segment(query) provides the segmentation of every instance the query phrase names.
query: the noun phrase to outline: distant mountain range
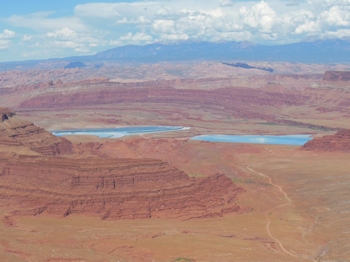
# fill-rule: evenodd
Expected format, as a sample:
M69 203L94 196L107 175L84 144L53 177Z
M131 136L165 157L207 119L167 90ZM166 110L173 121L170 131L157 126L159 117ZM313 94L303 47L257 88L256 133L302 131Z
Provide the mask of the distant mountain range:
M77 62L95 64L97 68L104 62L115 62L138 63L149 62L172 61L206 60L227 61L237 60L244 61L260 61L283 62L316 63L350 63L350 40L331 39L329 40L322 40L306 41L297 43L281 45L260 45L245 41L245 42L224 41L219 42L182 41L169 44L157 43L141 46L130 45L111 49L98 53L94 55L69 57L65 58L33 61L13 62L0 63L0 71L21 68L28 68L35 67L44 62L52 64L62 65L62 62L67 61L67 65L72 62Z

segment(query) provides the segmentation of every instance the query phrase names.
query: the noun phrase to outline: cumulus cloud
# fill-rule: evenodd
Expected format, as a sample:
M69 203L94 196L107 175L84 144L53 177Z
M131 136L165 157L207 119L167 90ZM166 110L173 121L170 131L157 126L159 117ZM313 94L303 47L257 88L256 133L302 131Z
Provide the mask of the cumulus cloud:
M325 31L322 35L323 37L336 38L345 38L349 39L350 33L350 29L339 29L335 31Z
M15 32L7 29L6 29L2 32L4 33L0 33L0 39L11 39L15 37Z
M63 28L58 30L56 30L52 32L48 32L47 35L49 37L51 37L62 40L69 40L76 39L77 37L77 33L74 31L66 27Z
M320 23L324 25L325 27L330 26L349 26L350 24L350 9L348 8L342 8L338 6L332 6L329 10L325 11L324 11L319 15L319 19Z
M6 29L1 33L0 34L0 49L6 49L10 47L11 43L11 38L12 40L15 36L15 32L7 29Z
M31 45L34 49L37 42L41 49L69 50L79 52L91 52L95 50L102 50L109 47L130 44L140 45L160 41L171 42L171 41L192 39L206 41L242 41L246 40L258 43L286 43L298 41L310 37L350 37L350 0L286 0L282 1L272 0L201 0L179 0L175 1L155 0L139 0L135 2L107 3L88 3L75 6L73 16L63 16L50 12L43 12L20 16L14 15L6 19L7 25L32 30L21 38L21 44ZM0 33L0 49L8 48L12 38L4 38L10 36L12 31Z
M91 47L96 47L101 44L103 40L94 37L89 34L80 32L79 33L67 27L65 27L60 29L49 32L46 35L46 39L50 39L46 44L54 46L57 48L64 48L73 49L77 52L89 52Z
M123 12L123 16L118 19L116 25L127 24L134 24L136 33L139 29L148 35L152 36L153 40L170 41L177 40L194 39L211 41L230 40L242 41L249 40L257 42L276 41L280 43L299 40L312 35L318 35L322 37L334 35L339 31L338 35L343 35L348 31L339 30L349 26L349 10L347 6L350 0L310 0L306 3L295 0L286 3L266 1L238 1L234 2L230 0L214 1L208 1L204 0L205 4L194 0L190 1L179 0L175 2L165 2L161 1L112 4L113 10L119 10L113 14L117 17ZM90 5L81 5L80 9L76 9L77 14L85 9L84 15L96 15L85 11L91 9ZM120 44L127 40L122 36L117 43ZM128 44L133 39L127 39ZM93 6L98 9L99 4Z
M240 10L240 15L242 19L244 25L245 25L251 28L260 30L264 32L270 32L277 20L277 16L276 12L265 2L263 1L255 5L250 9L243 7Z

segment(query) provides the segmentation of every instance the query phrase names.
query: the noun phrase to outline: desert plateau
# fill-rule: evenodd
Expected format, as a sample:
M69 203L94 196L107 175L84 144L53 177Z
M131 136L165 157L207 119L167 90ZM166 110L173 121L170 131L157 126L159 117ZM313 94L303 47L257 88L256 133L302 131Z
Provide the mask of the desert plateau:
M72 0L66 1L16 0L1 1L0 12L0 262L350 262L350 0Z
M350 74L346 65L329 66L300 64L294 67L305 69L305 73L293 72L290 63L273 64L281 73L260 72L254 69L233 68L218 62L162 63L124 66L117 65L99 69L63 69L11 71L0 72L0 199L1 230L0 239L0 261L348 261L350 257L350 160ZM243 135L310 135L312 139L303 146L198 141L190 138L210 134ZM125 127L130 126L167 126L190 127L179 131L130 135L118 138L102 138L91 135L70 135L59 137L52 134L52 130L64 130ZM147 78L137 76L148 73Z

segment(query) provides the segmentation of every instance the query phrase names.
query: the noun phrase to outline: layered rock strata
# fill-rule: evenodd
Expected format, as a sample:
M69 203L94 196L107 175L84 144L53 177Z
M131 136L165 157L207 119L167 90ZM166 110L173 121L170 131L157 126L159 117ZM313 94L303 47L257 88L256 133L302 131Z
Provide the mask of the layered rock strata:
M104 219L133 219L156 218L177 218L186 219L223 216L225 214L245 210L234 203L237 194L243 192L242 188L235 186L230 179L220 173L206 178L190 178L183 172L159 160L149 159L70 159L58 157L45 158L33 156L35 157L2 158L0 162L0 198L3 204L13 206L12 215L37 215L43 212L63 216L67 216L75 213L97 215Z
M307 150L311 150L332 151L341 151L350 152L350 130L341 130L336 133L337 134L331 135L327 135L322 137L318 137L313 139L306 143L303 147L303 149Z
M29 99L20 104L20 109L31 110L38 108L52 110L71 108L81 108L86 106L117 105L125 104L134 106L141 105L146 105L155 108L162 105L173 106L177 108L191 108L195 107L212 112L222 113L241 118L272 120L274 117L262 110L256 110L259 108L273 105L274 107L293 106L297 106L301 105L310 98L291 91L287 92L271 91L259 89L241 88L237 87L233 88L221 88L214 90L201 90L179 89L164 86L146 87L120 88L117 84L111 83L100 85L94 89L89 86L84 89L76 90L63 95L53 92L40 95Z
M219 174L204 178L190 178L185 173L163 161L155 159L105 158L99 156L82 159L78 154L61 155L72 152L72 144L63 138L56 137L44 130L18 118L9 110L1 109L0 114L0 181L0 205L13 215L38 215L44 212L64 217L75 213L98 216L104 219L178 218L185 219L224 216L224 214L245 211L235 203L237 194L243 192L242 188L235 186L231 180L224 175ZM6 152L5 148L29 148L37 153L37 155L19 154Z
M350 81L350 71L326 71L323 78L324 81Z
M0 145L15 146L23 146L27 147L32 150L41 154L49 156L53 156L63 154L67 154L72 153L72 146L70 142L64 138L57 137L48 132L41 128L36 126L32 123L21 119L15 116L15 114L7 109L0 109Z

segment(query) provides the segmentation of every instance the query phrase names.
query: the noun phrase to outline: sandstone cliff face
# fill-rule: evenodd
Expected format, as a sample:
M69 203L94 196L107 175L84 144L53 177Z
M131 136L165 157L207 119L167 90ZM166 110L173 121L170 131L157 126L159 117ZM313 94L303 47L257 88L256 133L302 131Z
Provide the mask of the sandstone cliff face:
M311 140L304 145L303 149L307 150L311 150L332 151L343 151L350 152L350 130L340 130L334 135L328 135Z
M64 95L53 92L43 94L27 100L20 104L20 108L30 109L41 108L54 109L90 106L121 104L125 103L129 105L130 103L139 104L160 105L165 104L174 106L178 108L184 108L199 107L205 110L224 112L229 115L244 118L271 120L273 117L262 110L256 110L256 107L263 107L268 106L281 107L286 105L291 106L296 106L301 105L310 98L309 97L293 91L286 91L282 92L276 91L246 88L221 88L214 90L201 90L179 89L168 87L162 87L158 86L152 87L140 87L122 88L113 83L99 85L98 88L87 87Z
M58 157L52 158L30 157L22 157L7 159L2 157L0 165L0 198L3 204L13 206L12 214L23 215L37 215L43 212L64 216L76 213L97 215L104 219L131 219L154 218L177 218L186 219L222 216L227 213L243 211L243 209L234 203L236 195L245 190L234 185L230 179L223 175L215 175L200 179L190 178L183 172L159 160L149 159L69 159Z
M63 154L67 154L72 152L72 146L70 142L64 138L56 137L50 133L41 128L34 125L34 124L24 120L20 119L13 113L7 109L0 109L0 115L1 119L0 124L0 145L17 146L24 146L29 148L34 151L44 155L53 156Z
M64 108L76 106L107 104L128 102L139 103L163 103L186 104L200 104L219 105L230 108L234 102L242 105L248 104L271 105L279 106L284 105L300 105L309 98L292 92L271 92L263 90L242 88L222 88L208 91L204 90L177 89L168 87L138 88L118 88L116 84L114 89L112 82L109 85L99 86L99 90L91 90L92 88L85 90L79 90L73 93L62 95L58 95L54 93L47 93L33 98L26 101L21 104L20 108Z
M10 118L14 116L14 113L7 109L4 109L0 108L0 120L1 118L0 122L4 122L4 121L9 119Z
M326 71L323 78L324 81L350 81L350 71Z
M22 154L8 153L0 149L0 205L8 210L13 215L38 215L44 212L64 217L76 213L98 216L104 219L124 219L175 218L186 219L222 216L227 213L245 211L235 203L236 194L243 192L242 188L235 186L231 180L224 175L219 174L204 178L190 178L183 172L165 162L155 159L105 158L101 155L81 159L79 155L56 156L63 153L72 153L72 144L63 138L55 137L50 133L26 121L21 120L8 110L2 109L0 113L1 118L0 127L0 146L15 147L27 147L42 154L38 156Z

